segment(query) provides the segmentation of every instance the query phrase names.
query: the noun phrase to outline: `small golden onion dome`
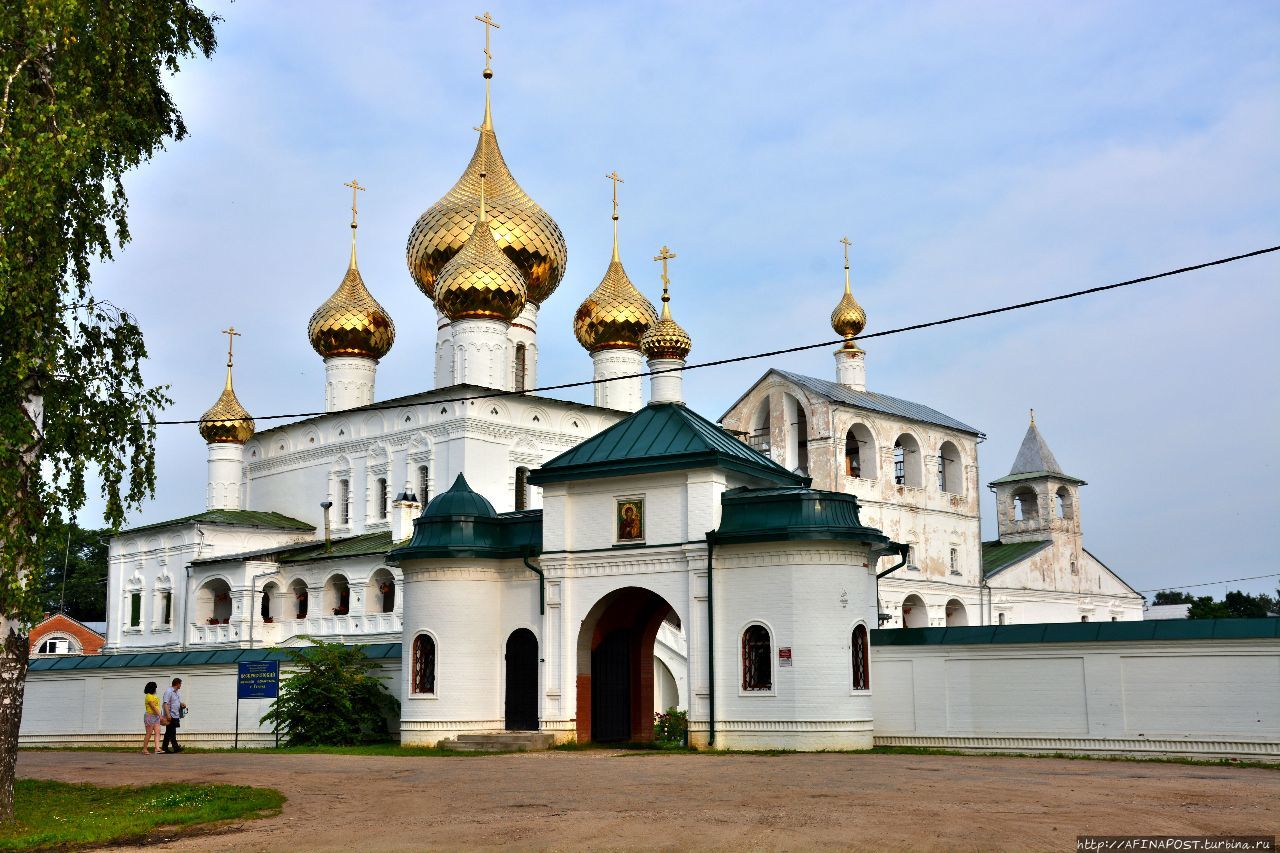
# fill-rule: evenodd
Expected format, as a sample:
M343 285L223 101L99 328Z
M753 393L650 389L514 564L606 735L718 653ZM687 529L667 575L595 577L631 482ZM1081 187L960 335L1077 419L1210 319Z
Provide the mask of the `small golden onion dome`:
M524 280L515 264L500 250L486 214L484 194L480 198L480 210L476 224L464 245L440 271L435 292L436 306L452 321L467 319L496 319L510 322L518 316L526 304L527 294Z
M318 354L325 358L341 356L370 358L376 361L385 356L395 340L395 328L391 317L369 292L363 281L357 266L353 230L353 241L349 267L337 290L313 313L309 322L308 333L311 344Z
M411 274L419 288L430 298L436 299L437 283L446 265L462 248L474 230L482 184L486 197L491 230L497 245L522 276L528 301L541 305L555 290L563 278L567 262L567 245L558 224L518 185L503 159L493 127L486 79L485 115L475 152L464 172L452 189L420 216L410 232L407 245L407 261Z
M692 349L692 340L686 331L672 319L668 304L670 298L664 293L662 312L658 322L643 335L640 342L641 349L648 359L667 359L684 360Z
M861 350L853 339L864 330L867 318L864 310L854 298L851 292L849 266L846 260L845 271L845 286L844 293L831 315L831 325L834 331L846 339L843 348L847 350Z
M577 309L574 320L574 334L582 346L592 353L606 349L639 349L641 337L658 322L658 316L654 307L633 285L619 260L615 242L615 252L602 281Z
M254 421L238 400L233 389L231 364L229 359L224 390L212 407L202 415L198 428L202 437L210 444L221 443L244 444L253 436L255 427Z

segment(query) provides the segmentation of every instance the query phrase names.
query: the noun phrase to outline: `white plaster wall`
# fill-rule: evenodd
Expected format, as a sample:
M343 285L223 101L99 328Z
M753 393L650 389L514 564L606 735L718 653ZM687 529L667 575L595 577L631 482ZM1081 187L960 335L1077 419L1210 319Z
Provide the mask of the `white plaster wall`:
M992 749L1178 753L1265 756L1280 755L1280 640L1185 640L964 646L959 645L873 646L872 675L876 744Z

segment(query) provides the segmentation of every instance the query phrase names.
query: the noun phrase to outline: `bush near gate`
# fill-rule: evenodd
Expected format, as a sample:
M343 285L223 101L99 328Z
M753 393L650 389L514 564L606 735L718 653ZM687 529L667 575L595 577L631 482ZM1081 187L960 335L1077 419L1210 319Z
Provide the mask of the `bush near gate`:
M350 646L303 637L313 644L308 647L283 649L298 669L282 682L279 695L272 709L261 718L263 723L279 726L286 746L331 745L338 746L390 741L389 720L399 718L400 702L387 689L383 678L372 673L380 665L364 655L363 646Z
M663 713L655 713L654 728L654 740L660 744L672 744L685 745L687 739L688 723L687 712L680 710L673 706L669 708Z

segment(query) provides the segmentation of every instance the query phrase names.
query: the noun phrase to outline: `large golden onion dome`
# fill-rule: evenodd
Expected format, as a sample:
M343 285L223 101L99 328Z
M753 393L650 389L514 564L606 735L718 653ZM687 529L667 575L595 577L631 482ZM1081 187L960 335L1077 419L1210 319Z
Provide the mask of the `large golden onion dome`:
M479 197L480 204L476 224L463 246L440 271L435 292L435 303L451 322L464 319L495 319L512 322L524 308L527 298L524 279L516 266L499 248L487 216L485 195L483 190Z
M254 421L238 400L233 389L231 352L229 346L225 386L217 401L202 415L198 428L201 435L209 444L223 443L244 444L253 436L255 427ZM238 335L232 326L227 333L231 336Z
M654 260L662 261L664 270L662 276L663 283L662 308L659 320L645 332L640 341L640 348L647 358L651 360L666 359L685 360L692 348L692 340L688 333L672 319L670 310L669 281L666 270L666 261L677 256L664 245L660 253Z
M860 350L853 338L864 330L867 318L864 310L854 298L851 291L847 241L841 241L846 242L845 253L845 280L844 293L831 315L831 325L834 331L846 339L843 348L849 350Z
M378 360L387 354L395 340L395 328L391 317L369 292L363 281L357 266L355 239L355 223L353 219L352 246L348 270L338 288L311 316L308 327L309 339L316 352L323 357L360 357Z
M614 180L613 248L611 261L601 282L577 309L574 320L574 333L581 345L592 353L606 349L640 349L640 338L659 320L655 308L637 289L627 275L621 263L618 245L618 221L616 191L618 179L615 174L609 177Z
M518 269L524 281L528 301L541 305L555 290L563 278L567 262L567 246L557 223L518 185L503 159L493 127L489 98L489 80L492 72L486 71L486 89L484 118L473 157L456 184L436 203L420 216L410 232L407 247L407 262L416 284L429 298L436 299L437 282L446 264L460 251L475 227L482 182L487 201L490 224L497 246Z

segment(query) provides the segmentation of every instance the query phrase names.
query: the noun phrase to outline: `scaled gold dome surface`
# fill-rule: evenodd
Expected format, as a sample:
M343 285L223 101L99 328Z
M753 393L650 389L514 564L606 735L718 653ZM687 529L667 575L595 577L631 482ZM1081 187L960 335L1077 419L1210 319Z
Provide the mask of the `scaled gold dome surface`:
M574 331L579 343L591 353L605 349L639 349L641 337L659 320L655 308L633 285L615 254L602 281L577 309L574 320Z
M390 350L395 338L395 326L390 316L368 291L352 257L352 262L337 290L314 312L309 322L308 333L311 344L318 354L325 358L338 356L361 357L379 360Z
M688 333L672 319L668 303L664 301L661 317L641 338L640 347L648 359L669 359L684 360L692 349L692 340Z
M524 280L515 264L499 249L495 235L490 229L488 220L480 218L462 247L440 271L435 292L436 306L452 321L464 319L497 319L509 322L515 319L525 307L527 295Z
M858 335L864 330L867 318L864 310L854 298L850 288L848 267L846 265L846 274L845 289L841 299L831 314L831 326L835 332L845 338L845 349L859 349L852 339Z
M219 443L245 444L254 434L255 423L237 399L233 389L230 364L228 366L227 376L224 389L215 404L202 415L198 428L202 437L210 444Z
M437 282L446 264L462 249L474 227L479 207L480 184L483 179L490 226L497 245L516 267L524 281L527 301L540 305L553 293L563 278L567 262L567 246L558 225L517 183L504 161L494 132L487 117L472 159L454 187L440 200L420 216L410 232L407 248L407 260L412 275L419 288L430 298L436 298Z

